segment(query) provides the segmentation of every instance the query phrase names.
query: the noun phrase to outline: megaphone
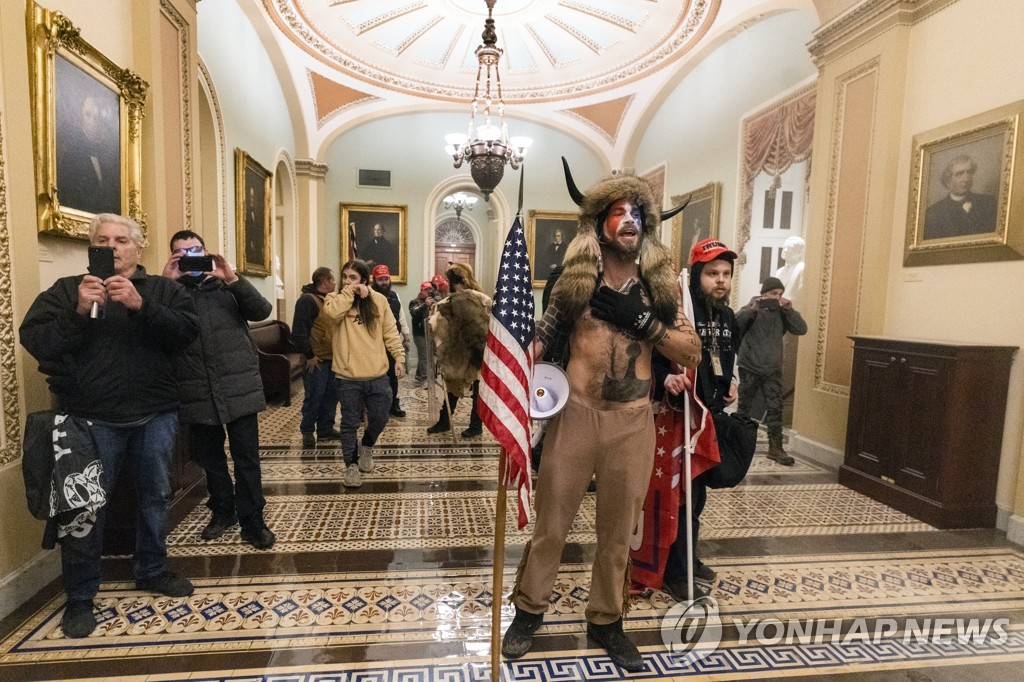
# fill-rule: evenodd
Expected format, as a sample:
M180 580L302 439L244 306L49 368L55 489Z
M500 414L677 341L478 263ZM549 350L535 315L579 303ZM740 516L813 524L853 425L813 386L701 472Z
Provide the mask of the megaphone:
M563 409L569 396L569 384L566 374L559 366L544 362L535 363L530 389L530 417L535 420L543 420L550 419Z

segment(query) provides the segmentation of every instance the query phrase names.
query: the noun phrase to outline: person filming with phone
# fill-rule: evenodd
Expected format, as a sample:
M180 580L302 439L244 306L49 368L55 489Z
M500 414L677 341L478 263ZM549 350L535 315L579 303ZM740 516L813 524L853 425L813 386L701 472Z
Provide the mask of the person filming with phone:
M195 303L199 316L199 338L188 347L177 372L184 422L191 425L193 456L206 472L211 519L200 535L205 540L215 540L236 524L240 524L241 539L258 549L270 549L277 539L263 519L265 500L262 490L257 416L266 406L255 345L246 322L267 319L273 307L250 282L238 277L224 256L206 252L203 237L190 230L180 230L170 240L171 254L164 267L164 276L178 281ZM228 469L225 448L225 430L234 464L234 483Z
M174 597L187 597L194 591L190 581L167 570L167 538L171 489L172 454L178 430L179 401L174 374L182 352L200 333L194 300L179 286L165 277L149 275L139 263L144 236L139 225L130 218L101 212L92 219L88 232L91 246L102 248L112 272L63 277L36 298L20 326L20 342L39 363L55 399L55 411L90 421L90 430L103 468L99 481L109 500L121 466L128 459L134 466L137 518L133 572L137 589ZM56 515L48 524L44 546L60 543L63 586L67 599L61 626L66 637L87 637L97 626L93 600L99 589L105 508L92 512L77 510ZM94 304L101 312L94 318L89 316Z

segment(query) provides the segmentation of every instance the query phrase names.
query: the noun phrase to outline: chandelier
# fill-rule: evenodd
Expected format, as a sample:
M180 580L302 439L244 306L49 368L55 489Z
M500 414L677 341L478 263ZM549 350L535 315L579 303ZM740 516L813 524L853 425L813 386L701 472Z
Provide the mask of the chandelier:
M470 195L463 192L456 192L443 198L443 208L447 210L455 209L457 220L461 220L461 214L463 210L467 210L471 211L478 200L477 196Z
M486 0L488 15L482 35L483 42L475 51L478 61L478 69L467 134L453 133L445 136L446 152L452 155L455 169L468 161L472 177L486 200L503 177L505 164L510 165L514 171L518 169L532 140L527 137L509 137L504 115L504 108L498 63L504 50L496 47L497 37L492 14L496 0ZM492 122L492 106L496 108L497 123ZM492 68L496 98L491 94ZM483 124L477 125L478 112L483 116Z

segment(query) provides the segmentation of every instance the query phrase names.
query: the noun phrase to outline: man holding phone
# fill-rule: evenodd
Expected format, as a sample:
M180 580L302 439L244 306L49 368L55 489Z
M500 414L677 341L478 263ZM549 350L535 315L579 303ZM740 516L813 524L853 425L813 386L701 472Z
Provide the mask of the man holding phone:
M241 526L241 539L258 549L269 549L277 539L262 518L265 501L262 491L257 414L266 408L256 349L246 322L264 320L272 311L272 306L249 282L238 277L226 259L218 254L207 254L202 236L190 230L181 230L170 239L171 254L164 267L164 276L178 281L193 300L199 315L199 338L189 345L177 372L183 421L191 426L193 454L206 473L211 519L200 535L205 540L217 539L238 522ZM234 464L234 483L228 469L225 448L225 430Z
M785 466L793 466L794 460L782 447L782 407L783 338L786 332L799 336L807 333L807 324L789 300L783 297L784 286L780 279L768 276L762 284L760 296L754 298L736 314L736 322L742 333L738 362L740 379L738 414L749 418L752 403L759 391L763 394L767 413L765 421L769 438L768 458Z
M89 240L93 247L109 247L114 271L105 278L92 274L64 277L36 298L20 326L20 341L46 374L58 411L88 420L102 465L101 485L110 497L121 465L129 459L134 465L137 506L137 532L133 566L136 588L173 597L187 597L194 591L190 581L166 569L172 454L178 429L178 397L173 376L180 352L197 337L199 326L194 303L180 287L165 278L148 274L139 262L144 235L135 220L114 214L97 214L89 224ZM87 637L97 626L92 604L99 587L105 508L94 513L75 511L60 514L49 522L47 538L55 537L61 548L63 586L68 598L61 626L66 637ZM94 305L103 312L95 318L89 316Z

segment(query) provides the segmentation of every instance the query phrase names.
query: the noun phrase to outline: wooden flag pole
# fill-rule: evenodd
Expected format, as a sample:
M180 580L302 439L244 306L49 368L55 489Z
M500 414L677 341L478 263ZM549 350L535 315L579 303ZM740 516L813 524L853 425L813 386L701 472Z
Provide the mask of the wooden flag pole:
M493 552L492 591L491 682L500 682L501 635L500 631L503 583L504 563L506 508L507 493L506 480L507 456L506 449L502 446L499 457L498 486L496 504L494 545Z

